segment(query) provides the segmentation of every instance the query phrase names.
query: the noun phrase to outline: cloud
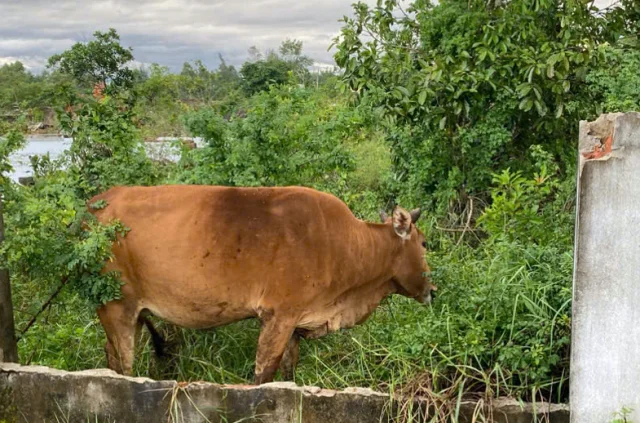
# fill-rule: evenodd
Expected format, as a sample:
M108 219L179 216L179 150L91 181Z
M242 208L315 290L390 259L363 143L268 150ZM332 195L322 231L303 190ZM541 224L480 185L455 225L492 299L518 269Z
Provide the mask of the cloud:
M119 32L123 46L133 46L135 60L146 63L157 62L179 71L183 62L198 59L210 66L218 65L218 54L222 54L229 63L239 65L247 58L247 49L253 45L263 50L276 48L284 38L295 38L304 41L304 52L319 62L332 63L332 53L327 50L342 25L338 21L343 15L351 13L351 2L343 0L325 0L321 1L301 0L294 2L287 0L136 0L97 0L89 2L79 2L75 0L3 0L0 4L0 57L29 58L34 67L41 67L49 56L67 49L75 42L89 40L94 31L114 27Z
M208 66L215 67L219 63L218 54L222 54L229 64L239 65L246 59L248 48L254 45L262 50L275 49L285 38L295 38L304 42L304 52L320 63L333 63L332 52L326 51L342 25L338 20L352 13L351 0L139 0L95 0L81 2L77 0L0 0L0 63L19 59L35 71L43 69L49 56L63 51L78 41L88 41L96 30L106 31L111 26L119 32L123 45L133 47L136 60L143 63L160 63L178 72L184 62L200 59ZM610 4L612 0L595 0L600 7ZM370 4L375 4L377 0L366 0Z
M0 58L0 66L18 61L22 62L25 67L29 69L43 69L46 65L46 60L41 57L25 56L5 56Z

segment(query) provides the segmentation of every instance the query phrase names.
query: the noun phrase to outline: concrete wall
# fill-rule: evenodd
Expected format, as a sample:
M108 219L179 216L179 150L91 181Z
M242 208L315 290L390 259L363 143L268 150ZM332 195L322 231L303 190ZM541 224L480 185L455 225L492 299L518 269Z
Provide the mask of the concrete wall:
M635 408L630 420L640 421L640 113L602 115L596 122L580 122L580 171L578 177L578 198L573 299L573 314L570 400L573 423L606 423L612 420L612 414L626 407Z
M398 402L391 402L389 396L366 389L350 388L340 391L326 390L315 387L299 387L292 383L273 383L260 386L220 385L202 382L184 383L125 377L105 369L80 372L67 372L40 367L0 363L0 423L79 422L127 422L148 423L171 422L190 423L213 422L251 422L274 423L302 422L307 423L365 423L423 421L428 402L415 399L411 404L414 409L423 411L413 413L414 419L406 419ZM496 400L491 409L496 422L525 423L535 422L567 423L569 419L568 407L560 405L536 404L523 404L510 400ZM478 405L474 403L462 403L460 422L483 421L472 418Z

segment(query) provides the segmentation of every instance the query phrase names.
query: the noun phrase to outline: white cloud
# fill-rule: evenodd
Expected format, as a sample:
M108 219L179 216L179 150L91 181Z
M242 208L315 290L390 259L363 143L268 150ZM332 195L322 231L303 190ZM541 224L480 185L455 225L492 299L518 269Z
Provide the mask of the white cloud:
M121 36L123 45L133 47L136 60L145 63L157 62L176 70L180 69L183 62L199 59L209 66L218 65L218 54L222 54L228 63L238 65L247 58L247 50L252 44L263 50L274 49L286 38L295 38L304 41L304 52L318 63L333 63L332 52L327 50L343 24L338 20L352 13L351 0L166 0L94 0L82 2L75 0L0 0L0 60L7 61L18 58L33 69L42 69L50 55L63 51L77 41L89 41L94 31L115 27ZM595 0L599 7L607 6L614 0ZM377 0L365 0L370 4L375 4Z
M0 66L7 64L13 63L19 60L28 70L38 71L42 69L46 66L46 59L41 57L25 56L5 56L0 58Z
M254 45L263 50L276 48L284 38L296 38L304 41L304 52L319 62L332 62L332 53L327 50L342 23L338 22L343 15L352 13L351 2L346 0L300 1L280 0L136 0L96 0L81 3L71 0L48 1L40 0L1 0L0 8L0 57L17 56L41 57L43 64L51 54L63 51L75 42L90 39L94 31L115 27L121 36L123 45L133 47L136 60L147 63L158 62L179 70L184 61L199 59L209 65L217 65L219 52L229 63L239 65L247 56L247 49Z

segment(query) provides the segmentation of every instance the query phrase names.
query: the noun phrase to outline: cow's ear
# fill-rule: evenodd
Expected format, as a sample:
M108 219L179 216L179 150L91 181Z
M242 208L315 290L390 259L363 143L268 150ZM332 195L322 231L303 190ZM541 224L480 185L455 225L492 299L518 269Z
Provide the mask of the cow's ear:
M410 212L412 224L413 222L414 224L417 222L421 215L421 210L420 208L416 208Z
M392 222L395 232L399 236L404 240L408 240L411 235L411 225L412 221L411 214L407 211L400 207L396 207L393 212Z

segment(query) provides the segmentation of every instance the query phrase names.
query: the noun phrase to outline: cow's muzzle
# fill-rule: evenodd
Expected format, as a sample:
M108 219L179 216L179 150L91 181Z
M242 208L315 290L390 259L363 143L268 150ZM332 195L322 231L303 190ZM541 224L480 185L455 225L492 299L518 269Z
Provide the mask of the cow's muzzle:
M427 277L429 282L428 282L426 291L420 296L418 296L417 300L422 303L427 305L433 303L431 302L435 299L437 288L437 287L430 282L429 273L425 272L423 276Z
M428 292L418 297L417 300L423 304L427 305L431 304L431 303L435 297L435 295L432 291L428 291Z

